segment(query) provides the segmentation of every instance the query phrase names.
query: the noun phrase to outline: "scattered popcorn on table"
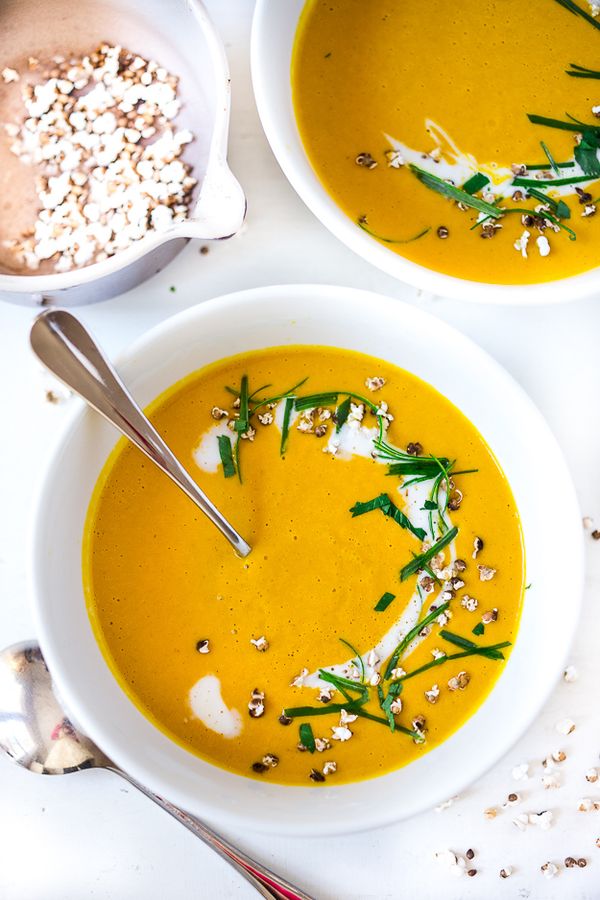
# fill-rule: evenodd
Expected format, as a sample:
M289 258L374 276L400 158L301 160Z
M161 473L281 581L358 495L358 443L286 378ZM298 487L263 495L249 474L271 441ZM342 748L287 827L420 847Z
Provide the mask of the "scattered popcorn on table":
M559 788L561 785L561 781L558 775L554 774L549 774L542 776L542 784L545 789L550 789Z
M523 763L512 769L512 775L513 779L518 780L524 780L528 779L529 775L529 764Z
M439 851L434 854L436 860L447 868L447 869L451 875L459 877L466 874L466 863L465 859L456 855L452 850L442 850L444 851Z
M575 724L571 718L565 718L557 723L555 727L557 732L564 735L568 735L572 733L575 729Z
M541 870L544 876L549 879L554 878L559 872L559 868L553 863L549 861L545 863L541 866Z
M537 813L530 813L528 817L530 824L539 826L544 831L552 827L554 820L554 816L552 812L547 810Z

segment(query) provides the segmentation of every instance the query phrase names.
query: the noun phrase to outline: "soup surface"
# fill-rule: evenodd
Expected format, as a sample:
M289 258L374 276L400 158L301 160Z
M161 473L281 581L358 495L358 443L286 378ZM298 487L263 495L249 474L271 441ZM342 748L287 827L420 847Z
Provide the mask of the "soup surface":
M579 273L599 265L600 216L595 213L599 193L600 91L597 72L581 71L588 66L598 68L600 21L590 17L587 0L577 0L583 15L573 14L556 0L464 0L460 3L428 4L414 0L308 0L299 25L292 66L292 89L298 127L313 168L334 200L359 226L376 236L393 251L427 267L455 276L493 283L516 284L542 282ZM529 115L555 120L542 124L530 121Z
M300 785L347 782L375 776L403 765L444 741L479 707L499 674L516 636L523 594L524 562L520 522L510 488L487 445L469 421L443 396L409 373L371 357L330 348L284 347L250 353L214 364L173 387L151 406L151 418L182 462L254 549L246 560L237 559L219 533L182 493L133 447L121 441L104 468L90 507L83 548L84 582L93 629L111 669L130 698L164 733L192 752L241 775Z

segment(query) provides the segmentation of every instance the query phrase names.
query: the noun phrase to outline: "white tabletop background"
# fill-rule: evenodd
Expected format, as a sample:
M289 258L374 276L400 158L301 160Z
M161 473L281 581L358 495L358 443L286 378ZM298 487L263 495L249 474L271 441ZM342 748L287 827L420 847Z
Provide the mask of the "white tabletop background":
M321 900L520 898L596 900L600 897L600 811L578 812L580 797L600 798L600 784L587 784L584 771L600 763L600 545L586 535L587 573L583 618L571 657L580 677L574 684L558 683L552 698L522 740L492 770L443 812L431 811L392 827L329 840L294 839L240 832L228 837ZM231 165L248 194L249 212L243 233L200 256L198 244L191 244L165 272L125 296L79 310L82 319L113 354L151 326L178 311L222 293L265 284L312 281L368 288L417 304L469 334L505 366L528 391L547 418L564 451L574 477L583 513L600 519L600 298L548 308L516 309L470 305L419 294L370 267L329 235L288 186L267 145L253 102L249 66L249 42L252 5L248 0L207 3L225 42L232 71ZM90 898L251 898L257 895L237 874L181 827L117 777L99 770L56 779L34 776L0 758L0 899L5 900L86 900ZM60 428L68 402L53 406L44 399L48 381L27 348L33 310L0 303L0 375L2 388L0 467L0 646L34 636L28 594L28 542L39 470L44 466L48 444ZM434 857L434 851L450 848L460 854L473 847L477 876L456 879ZM560 768L562 786L551 791L541 788L541 759L558 747L569 755ZM556 822L548 832L532 826L522 833L511 823L516 813L552 809ZM501 804L512 789L523 797L520 807L502 810L494 821L484 820L483 809ZM531 778L518 784L512 779L511 768L525 761L531 763ZM565 738L553 726L567 715L576 722L576 732ZM549 860L561 865L560 875L546 881L539 866ZM565 856L586 857L587 868L564 869ZM505 865L514 868L509 880L498 877Z

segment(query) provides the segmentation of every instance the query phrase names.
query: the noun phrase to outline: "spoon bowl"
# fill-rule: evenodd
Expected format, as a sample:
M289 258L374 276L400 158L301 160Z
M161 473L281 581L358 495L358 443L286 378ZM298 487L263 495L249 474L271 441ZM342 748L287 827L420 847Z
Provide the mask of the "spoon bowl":
M81 769L111 766L110 761L100 750L75 728L62 709L54 693L51 677L39 647L34 644L24 644L8 648L0 653L0 749L16 763L35 773L53 775L63 774Z
M63 775L91 768L103 768L118 774L176 819L236 869L264 897L273 900L312 900L309 896L239 850L207 826L150 791L118 767L86 736L73 724L63 708L55 692L51 676L39 646L34 641L9 647L0 652L0 750L15 763L36 774Z

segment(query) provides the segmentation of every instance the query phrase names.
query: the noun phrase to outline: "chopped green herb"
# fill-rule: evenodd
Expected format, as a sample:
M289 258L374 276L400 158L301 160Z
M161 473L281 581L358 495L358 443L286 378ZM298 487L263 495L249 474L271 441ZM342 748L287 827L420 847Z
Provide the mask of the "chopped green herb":
M565 219L569 219L571 216L571 212L567 204L562 200L558 201L546 194L542 191L538 190L534 187L529 187L527 192L530 196L549 206L550 208L558 218Z
M334 714L339 714L344 709L349 712L356 712L356 708L368 701L368 693L363 697L359 698L342 703L321 705L317 707L313 707L309 706L285 708L283 711L284 715L290 718L294 718L318 716Z
M266 405L274 404L289 397L293 397L298 388L305 384L309 377L307 376L288 390L273 396L254 401L250 415L252 415L257 412L257 410ZM252 401L259 391L255 391L250 398Z
M361 683L365 684L364 683L365 679L365 669L363 660L361 654L357 651L355 647L346 640L340 637L340 642L350 649L354 655L358 662L358 666L360 670L361 674Z
M234 460L239 482L243 483L241 468L240 463L240 450L241 438L239 434L236 437L234 448Z
M600 71L594 70L571 63L570 64L570 70L566 70L566 74L572 77L588 79L600 79Z
M249 402L252 403L251 415L259 408L265 405L277 402L291 395L308 380L308 375L288 390L273 396L256 400L256 395L272 385L266 384L255 390L249 396ZM241 394L240 390L234 388L226 384L225 390L238 399Z
M526 164L525 168L529 171L543 171L549 168L547 162L542 164ZM573 161L564 162L556 163L556 166L560 169L574 168L575 164Z
M351 397L349 396L337 407L336 422L336 432L339 432L347 420L351 407Z
M478 172L470 178L463 184L462 189L472 196L474 194L490 183L490 179L483 174Z
M316 707L297 707L287 708L283 710L284 715L290 718L309 717L334 714L338 714L343 710L391 728L391 724L387 716L383 718L370 713L363 708L370 699L370 693L367 685L358 683L321 669L319 675L321 679L335 686L346 697L346 702L342 703ZM394 721L394 731L411 737L417 742L422 742L424 739L422 734L415 730L411 730ZM390 705L395 696L399 694L402 688L394 683L390 688L392 695L389 701ZM360 696L356 698L350 698L349 691L359 692ZM378 692L380 699L383 692ZM388 698L384 698L383 703Z
M542 180L543 179L529 179L523 176L514 177L513 184L516 187L553 187L577 184L593 180L589 176L583 175L563 178ZM509 212L509 210L504 210L504 212Z
M600 29L600 22L575 3L574 0L556 0L561 6L575 15L578 15L590 24L597 29Z
M249 403L257 402L255 399L257 395L268 388L272 386L271 384L265 384L253 391L249 396Z
M500 645L495 645L491 647L482 647L463 637L452 633L443 629L440 633L440 637L445 640L473 653L478 655L482 655L492 659L504 659L503 655L500 651L500 647L508 646L510 642L506 642Z
M560 130L564 130L576 132L580 132L584 128L589 128L593 130L600 130L600 126L588 125L570 117L572 121L566 122L566 121L542 116L535 114L528 114L528 118L531 123L548 127Z
M430 669L446 663L448 661L470 657L475 655L479 655L478 650L483 649L490 651L495 651L510 646L510 642L505 642L498 644L489 646L485 648L477 648L477 650L468 650L459 653L444 655L434 659L414 670L402 676L398 681L403 682L421 674ZM489 659L498 659L503 658L501 653L499 657L490 655Z
M445 457L437 457L433 455L425 456L414 456L391 445L384 440L382 427L380 421L380 433L373 443L379 458L389 463L387 474L403 476L412 475L416 476L413 480L404 483L404 487L431 479L451 468L453 464Z
M573 241L576 240L576 234L572 229L568 227L559 219L554 215L548 211L545 211L542 216L547 219L569 235L569 239ZM510 210L506 210L507 213L511 213L529 215L536 215L531 209L523 208L517 208L517 207ZM552 182L547 182L548 186L552 186ZM536 182L539 184L544 184L544 182Z
M380 599L374 608L374 612L375 611L381 612L386 610L395 598L395 594L389 592L385 592Z
M289 433L290 422L292 411L294 407L294 397L288 397L285 402L280 448L280 455L283 456L286 450Z
M223 468L224 477L228 478L236 475L236 471L233 457L231 439L226 435L219 435L218 440L219 452L221 461Z
M554 208L555 214L561 219L567 219L571 218L571 212L569 206L562 200L558 200Z
M322 669L318 671L320 678L330 683L346 697L349 698L348 691L358 692L363 697L368 698L369 692L368 686L362 682L356 681L339 676L332 672ZM350 648L354 651L354 648Z
M391 518L404 529L408 530L418 539L422 541L426 536L426 532L421 528L414 526L408 517L390 500L389 505L382 507L382 511L387 517Z
M417 637L422 630L448 609L449 605L449 600L431 612L422 620L415 625L402 639L397 646L389 660L384 675L384 679L389 679L394 668L395 668L400 657L403 652L409 645L415 637Z
M307 409L311 409L322 406L329 406L334 405L337 401L339 396L338 392L330 392L324 393L310 395L300 398L296 398L295 405L296 410L301 411Z
M376 233L369 228L366 215L362 215L357 219L357 223L361 229L376 239L388 244L407 244L415 241L425 236L431 231L431 227L427 227L422 230L413 236L405 239L391 238L385 237Z
M456 526L451 529L442 537L428 550L416 557L410 562L403 567L400 573L400 580L404 581L411 576L419 571L427 563L432 559L444 548L454 540L458 533L458 529Z
M419 477L413 478L407 481L403 481L403 487L407 488L413 485L425 482L431 480L431 475L426 474ZM387 474L393 474L388 472Z
M389 465L387 475L399 475L403 476L416 474L421 475L425 475L429 478L435 478L440 472L440 463L447 468L450 462L447 458L427 457L419 457L407 456L407 458Z
M436 460L440 471L433 484L430 494L429 500L434 503L438 513L438 529L440 534L448 530L449 526L445 518L445 514L447 510L450 497L448 488L445 490L443 503L440 503L440 492L443 486L447 486L450 482L450 472L455 462L444 465L441 460ZM430 509L428 517L431 536L435 541L435 534L433 516L433 510Z
M240 401L239 412L239 417L235 422L235 429L238 434L247 433L249 426L249 408L248 385L248 375L243 375L241 381L241 385L239 397Z
M257 395L271 385L264 385L249 395L247 376L243 376L239 391L229 386L225 386L226 391L239 399L239 415L235 425L237 436L234 452L234 458L240 483L242 479L239 461L240 445L240 435L245 433L250 426L250 418L262 407L277 403L282 400L294 399L295 391L308 380L308 376L286 391L267 398L256 399ZM284 452L288 434L289 424L288 418L288 429L282 428L282 440L280 452ZM291 416L292 405L288 409Z
M363 502L356 502L355 504L350 510L352 517L356 517L377 509L382 509L392 502L386 493L382 493L371 500Z
M302 723L299 727L299 734L300 742L310 753L314 753L316 749L315 739L311 725L308 723Z
M415 730L411 730L395 722L395 726L394 730L405 735L412 737L416 743L423 743L425 739L422 733ZM360 717L366 718L384 725L388 728L389 724L387 718L376 716L359 707L352 710L355 713Z
M569 236L569 241L577 241L577 236L572 228L568 228L563 222L550 212L544 212L544 219L547 219L563 231L565 231ZM536 214L532 210L519 207L515 207L514 209L506 210L507 213L521 213L521 215L531 216ZM553 182L547 182L549 186ZM543 184L543 182L538 182L538 184Z
M394 682L390 685L387 696L381 700L384 691L381 691L380 698L380 705L387 718L391 731L394 731L396 727L396 723L393 712L391 710L391 705L397 698L401 692L403 687L401 682Z
M555 161L549 149L544 141L540 141L540 146L541 144L542 149L547 157L551 167L553 171L557 174L559 174L559 166Z
M483 623L479 621L472 630L472 633L477 636L479 636L483 635L485 631L485 627Z
M356 517L379 508L384 515L391 518L403 528L408 530L417 537L421 541L425 539L426 535L424 530L413 525L409 519L393 502L386 493L382 493L377 497L369 501L363 502L357 502L350 510L352 517Z
M340 395L349 397L357 400L374 413L377 411L377 406L370 400L362 395L344 390L331 391L318 394L308 395L304 397L296 398L295 405L297 410L311 409L321 406L331 406L337 403Z
M500 218L503 214L501 210L495 206L469 194L466 191L449 184L444 180L420 168L413 164L409 164L409 168L425 186L433 190L449 199L461 202L493 218Z
M437 575L434 572L428 565L424 565L423 569L426 573L433 581L439 585L441 584L441 582Z
M575 159L585 174L592 178L596 178L600 177L600 162L598 158L598 149L600 146L600 135L596 132L587 129L582 132L580 143L575 147L574 154Z

